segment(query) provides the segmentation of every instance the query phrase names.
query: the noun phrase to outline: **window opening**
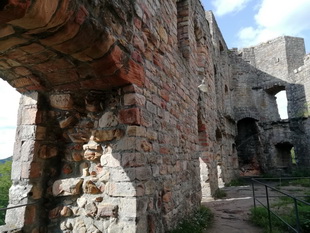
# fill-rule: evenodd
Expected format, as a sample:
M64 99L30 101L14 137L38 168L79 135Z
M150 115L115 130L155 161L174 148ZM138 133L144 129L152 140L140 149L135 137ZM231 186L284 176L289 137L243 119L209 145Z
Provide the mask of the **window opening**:
M288 113L287 109L288 105L287 100L286 90L284 90L279 92L275 95L277 104L279 114L281 119L288 119Z

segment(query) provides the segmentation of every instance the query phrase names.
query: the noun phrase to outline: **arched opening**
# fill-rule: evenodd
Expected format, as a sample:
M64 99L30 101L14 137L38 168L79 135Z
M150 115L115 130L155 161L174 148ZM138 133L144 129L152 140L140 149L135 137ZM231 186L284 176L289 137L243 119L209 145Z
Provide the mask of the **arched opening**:
M205 152L207 151L208 142L207 141L206 126L201 114L199 110L197 113L197 120L198 126L197 124L198 130L198 136L200 149L201 155L199 159L200 165L200 176L201 184L202 198L206 198L211 197L210 176L209 165L209 161L210 163L208 156Z
M2 109L0 112L0 174L1 172L0 181L0 197L1 195L0 204L0 208L7 208L9 201L9 189L11 185L11 168L12 160L16 129L17 122L18 102L19 104L20 94L6 82L0 79L0 108ZM4 225L6 212L4 211L0 211L0 225Z
M288 119L288 110L287 112L288 105L287 101L286 90L282 90L275 95L278 109L278 113L279 113L281 119Z
M13 150L17 120L18 106L20 95L17 91L6 82L0 79L0 105L2 110L0 112L0 159L5 159L13 155Z
M259 162L260 158L260 151L259 146L260 148L259 130L255 119L251 118L245 118L237 122L238 134L236 140L236 145L238 156L239 166L240 170L240 174L244 176L257 175L261 173L261 170Z

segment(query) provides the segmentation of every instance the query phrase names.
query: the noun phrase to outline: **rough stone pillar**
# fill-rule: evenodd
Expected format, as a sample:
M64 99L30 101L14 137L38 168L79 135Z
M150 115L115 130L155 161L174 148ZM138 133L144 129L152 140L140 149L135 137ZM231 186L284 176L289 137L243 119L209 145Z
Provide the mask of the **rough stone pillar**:
M42 217L44 217L40 204L31 204L41 200L43 191L42 184L44 177L44 161L39 156L39 152L40 144L45 137L45 127L41 126L43 113L40 109L39 104L39 94L36 92L22 94L19 107L16 136L14 150L12 169L12 180L13 184L10 190L10 202L8 207L12 207L20 205L29 204L29 205L8 210L6 216L6 224L14 228L24 228L26 232L35 232L31 230L39 231L42 223Z

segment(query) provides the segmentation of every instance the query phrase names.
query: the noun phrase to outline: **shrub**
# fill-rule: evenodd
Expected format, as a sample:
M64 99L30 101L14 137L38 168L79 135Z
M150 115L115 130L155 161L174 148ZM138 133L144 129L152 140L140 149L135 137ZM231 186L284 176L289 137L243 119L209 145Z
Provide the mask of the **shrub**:
M310 206L304 205L302 205L298 207L300 219L300 226L302 230L302 232L307 233L305 232L310 232Z
M246 182L242 179L234 179L229 182L230 183L225 184L226 187L235 186L242 186L246 184Z
M8 204L9 200L9 189L11 185L11 171L12 161L6 161L5 163L1 164L0 165L0 208L6 208ZM4 225L5 223L5 211L0 211L0 225Z
M220 189L217 189L212 196L213 196L214 199L221 199L227 196L227 194L224 190Z
M205 229L211 225L213 219L213 215L209 208L205 207L206 206L201 206L198 210L194 212L192 216L183 220L177 227L176 229L170 232L171 233L194 233L192 232L198 233L202 233Z

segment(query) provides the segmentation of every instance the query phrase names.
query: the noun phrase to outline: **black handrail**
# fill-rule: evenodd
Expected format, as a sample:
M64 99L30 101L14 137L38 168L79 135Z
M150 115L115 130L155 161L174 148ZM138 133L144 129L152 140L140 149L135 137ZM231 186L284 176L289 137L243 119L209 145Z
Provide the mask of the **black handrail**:
M298 202L305 204L310 206L310 203L307 202L303 200L299 199L299 197L309 197L307 196L293 196L278 189L260 181L258 180L280 180L280 182L284 179L290 180L297 179L310 179L310 178L306 177L292 177L284 178L280 177L282 178L253 178L251 179L252 183L252 190L253 194L254 208L256 208L256 202L260 203L268 212L268 216L269 226L270 232L272 232L272 227L271 214L275 216L276 217L288 227L292 230L297 233L301 233L300 222L298 207ZM273 211L271 210L270 205L270 197L283 197L281 196L270 196L268 190L269 189L276 192L293 199L294 203L295 214L296 220L296 229L292 226L282 218ZM259 184L265 187L265 196L257 196L255 193L255 183ZM258 199L259 198L266 198L267 206Z
M5 211L9 209L13 209L22 207L27 206L38 204L42 202L43 201L38 200L40 201L37 201L30 203L19 205L17 205L9 207L4 208L0 208L0 211Z

